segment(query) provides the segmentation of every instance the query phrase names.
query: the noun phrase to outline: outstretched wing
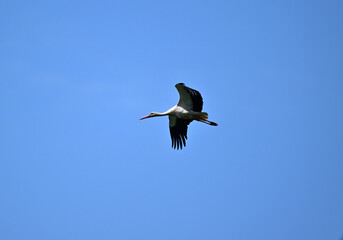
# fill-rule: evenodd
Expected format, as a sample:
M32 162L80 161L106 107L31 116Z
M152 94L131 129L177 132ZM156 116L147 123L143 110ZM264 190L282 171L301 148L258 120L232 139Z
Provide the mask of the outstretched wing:
M191 121L192 123L192 120L186 120L177 118L173 116L169 116L169 122L170 132L172 143L172 148L176 149L182 149L183 146L186 146L187 132L188 126Z
M182 107L188 110L191 110L197 112L201 112L203 107L203 100L201 94L196 90L190 88L184 85L186 84L183 83L179 83L175 85L179 93L180 97L179 101L177 105Z

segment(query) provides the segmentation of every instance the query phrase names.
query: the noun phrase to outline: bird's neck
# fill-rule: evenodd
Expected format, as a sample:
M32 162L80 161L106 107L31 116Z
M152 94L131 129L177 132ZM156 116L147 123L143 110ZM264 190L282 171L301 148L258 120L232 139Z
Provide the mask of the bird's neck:
M156 116L166 116L170 114L172 111L173 113L173 111L175 107L174 107L170 109L165 112L161 113L156 113L155 117Z
M165 116L169 114L169 112L167 111L163 113L160 113L156 112L156 116Z

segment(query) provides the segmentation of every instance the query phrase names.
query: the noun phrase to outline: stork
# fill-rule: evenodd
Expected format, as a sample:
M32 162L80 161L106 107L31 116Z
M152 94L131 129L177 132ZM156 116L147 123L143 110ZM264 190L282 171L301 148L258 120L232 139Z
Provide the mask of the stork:
M172 148L177 149L181 149L186 146L187 133L188 125L194 120L213 126L218 126L218 124L214 122L208 121L208 114L205 112L201 112L203 107L203 100L201 95L198 91L188 87L183 83L179 83L175 85L175 86L179 93L180 97L178 102L176 105L165 112L164 113L152 112L148 115L139 119L142 120L148 118L160 116L169 116L169 126L172 143Z

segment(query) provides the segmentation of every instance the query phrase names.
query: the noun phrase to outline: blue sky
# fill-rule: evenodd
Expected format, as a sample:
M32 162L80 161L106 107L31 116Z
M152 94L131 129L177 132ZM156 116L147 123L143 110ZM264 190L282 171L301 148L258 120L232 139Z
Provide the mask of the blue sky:
M9 240L34 239L119 239L123 240L140 239L188 239L260 239L299 240L340 239L343 235L343 114L342 110L343 98L343 1L285 1L32 1L1 1L0 6L0 159L0 238ZM204 99L204 109L219 128L195 122L189 126L187 147L181 151L172 150L167 118L137 120L152 111L164 112L178 102L178 94L174 86L179 81L200 91Z

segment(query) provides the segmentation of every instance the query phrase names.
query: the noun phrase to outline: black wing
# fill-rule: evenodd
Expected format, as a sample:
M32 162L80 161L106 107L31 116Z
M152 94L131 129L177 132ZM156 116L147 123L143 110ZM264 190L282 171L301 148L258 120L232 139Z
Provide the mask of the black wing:
M198 91L188 87L183 83L179 83L174 86L176 87L178 91L180 96L180 101L179 99L178 105L184 107L185 109L189 109L189 106L193 111L197 112L201 112L203 107L203 99L201 95Z
M187 132L188 126L192 120L186 120L177 118L173 116L169 116L169 121L170 132L172 143L172 148L176 149L176 147L178 151L179 147L181 150L185 145L186 147Z

